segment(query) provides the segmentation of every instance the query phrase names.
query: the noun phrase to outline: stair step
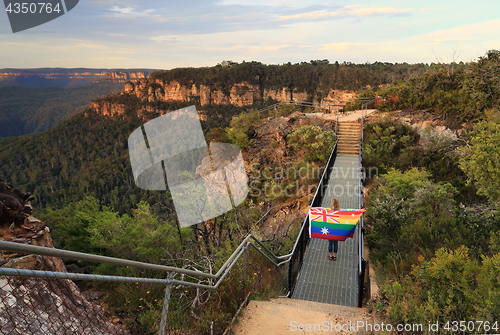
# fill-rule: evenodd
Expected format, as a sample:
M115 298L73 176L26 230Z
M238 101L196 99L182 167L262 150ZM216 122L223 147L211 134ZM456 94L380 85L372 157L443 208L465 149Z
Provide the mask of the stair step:
M340 136L338 137L339 141L344 140L354 141L358 141L359 143L360 137L361 136Z
M359 152L360 150L360 148L350 147L338 147L337 151L348 151Z
M361 124L357 122L339 122L337 129L337 134L338 138L337 151L340 154L348 154L359 155L360 149L360 139L362 132Z
M359 132L337 132L337 136L361 136L361 133Z
M360 134L361 132L361 130L357 129L359 130L351 130L339 129L338 128L337 133L341 134L344 133L353 133Z
M350 125L340 124L339 123L338 128L348 128L357 129L361 129L361 126L359 125Z
M342 147L340 146L336 149L338 150L342 150L355 151L359 152L359 146L358 148L354 147Z
M357 129L361 129L361 126L359 125L348 125L340 124L339 123L338 128L348 128Z
M337 132L355 132L360 133L361 131L361 129L349 128L339 128L338 127Z
M352 151L338 151L339 154L348 154L355 155L359 155L359 151L356 152Z
M338 145L339 149L340 147L345 148L345 147L352 148L359 148L359 145L350 143L339 143Z
M359 152L359 147L351 146L338 146L338 149L345 149L354 150L358 150Z

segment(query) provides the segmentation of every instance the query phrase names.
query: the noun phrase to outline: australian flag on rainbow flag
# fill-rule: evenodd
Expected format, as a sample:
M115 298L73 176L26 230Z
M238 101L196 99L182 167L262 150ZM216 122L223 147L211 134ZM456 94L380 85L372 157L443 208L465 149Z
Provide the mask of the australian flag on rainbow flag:
M310 237L331 240L344 241L349 237L353 237L356 226L360 218L366 210L364 209L341 209L337 211L328 208L318 207L313 207L309 209L310 227Z

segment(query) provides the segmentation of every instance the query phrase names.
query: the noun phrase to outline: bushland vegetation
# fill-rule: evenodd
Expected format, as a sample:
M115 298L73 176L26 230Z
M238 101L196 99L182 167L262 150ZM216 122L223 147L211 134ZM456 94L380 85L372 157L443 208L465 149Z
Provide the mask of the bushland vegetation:
M500 79L500 50L490 50L476 61L465 64L444 64L439 70L433 69L427 71L423 74L414 76L406 80L401 79L395 83L382 88L377 92L379 96L386 98L380 105L380 110L390 110L406 108L417 110L428 110L454 121L457 126L464 122L472 122L481 120L499 108L500 100L500 88L498 84Z
M248 82L252 84L259 84L262 90L287 88L301 92L307 92L311 99L319 100L328 94L330 89L338 89L359 91L367 86L376 87L394 82L399 79L406 79L413 74L420 73L436 66L434 65L418 64L412 65L405 63L384 63L380 62L361 64L357 64L345 62L341 64L337 62L331 64L328 60L319 61L311 60L312 61L292 64L288 63L280 65L267 65L256 61L239 63L232 62L211 67L201 68L179 68L166 71L155 72L150 75L150 79L168 82L175 80L184 86L203 85L222 90L225 94L229 93L234 84L242 82Z
M453 333L453 328L445 322L454 320L473 321L487 321L491 328L500 316L498 272L500 268L499 238L500 224L500 198L499 187L500 137L497 86L490 78L500 72L500 64L497 51L490 51L476 62L455 69L445 68L433 74L428 73L390 86L383 91L398 96L397 103L392 99L382 103L382 108L389 110L400 107L423 109L453 119L470 130L460 137L453 137L429 127L418 132L410 126L399 123L389 117L365 126L364 159L365 168L377 166L381 175L372 179L367 215L367 242L370 248L370 259L376 268L380 286L380 297L372 306L383 313L392 323L440 323L440 333Z

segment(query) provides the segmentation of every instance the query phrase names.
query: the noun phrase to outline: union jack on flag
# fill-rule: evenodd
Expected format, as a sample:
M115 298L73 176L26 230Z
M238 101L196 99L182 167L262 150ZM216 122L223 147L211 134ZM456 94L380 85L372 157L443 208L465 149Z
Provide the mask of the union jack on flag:
M311 221L318 221L330 223L336 223L340 224L338 211L335 211L328 209L320 207L314 207L310 208L310 217Z

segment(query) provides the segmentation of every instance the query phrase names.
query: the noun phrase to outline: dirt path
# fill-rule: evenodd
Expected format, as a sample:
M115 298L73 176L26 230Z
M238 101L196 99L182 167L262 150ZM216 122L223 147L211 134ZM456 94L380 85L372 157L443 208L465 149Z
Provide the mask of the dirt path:
M268 301L251 301L243 311L237 322L233 325L230 334L240 335L295 334L356 334L358 329L354 326L369 323L374 323L373 319L364 308L349 307L306 301L284 298L281 298ZM360 332L365 329L359 328Z

